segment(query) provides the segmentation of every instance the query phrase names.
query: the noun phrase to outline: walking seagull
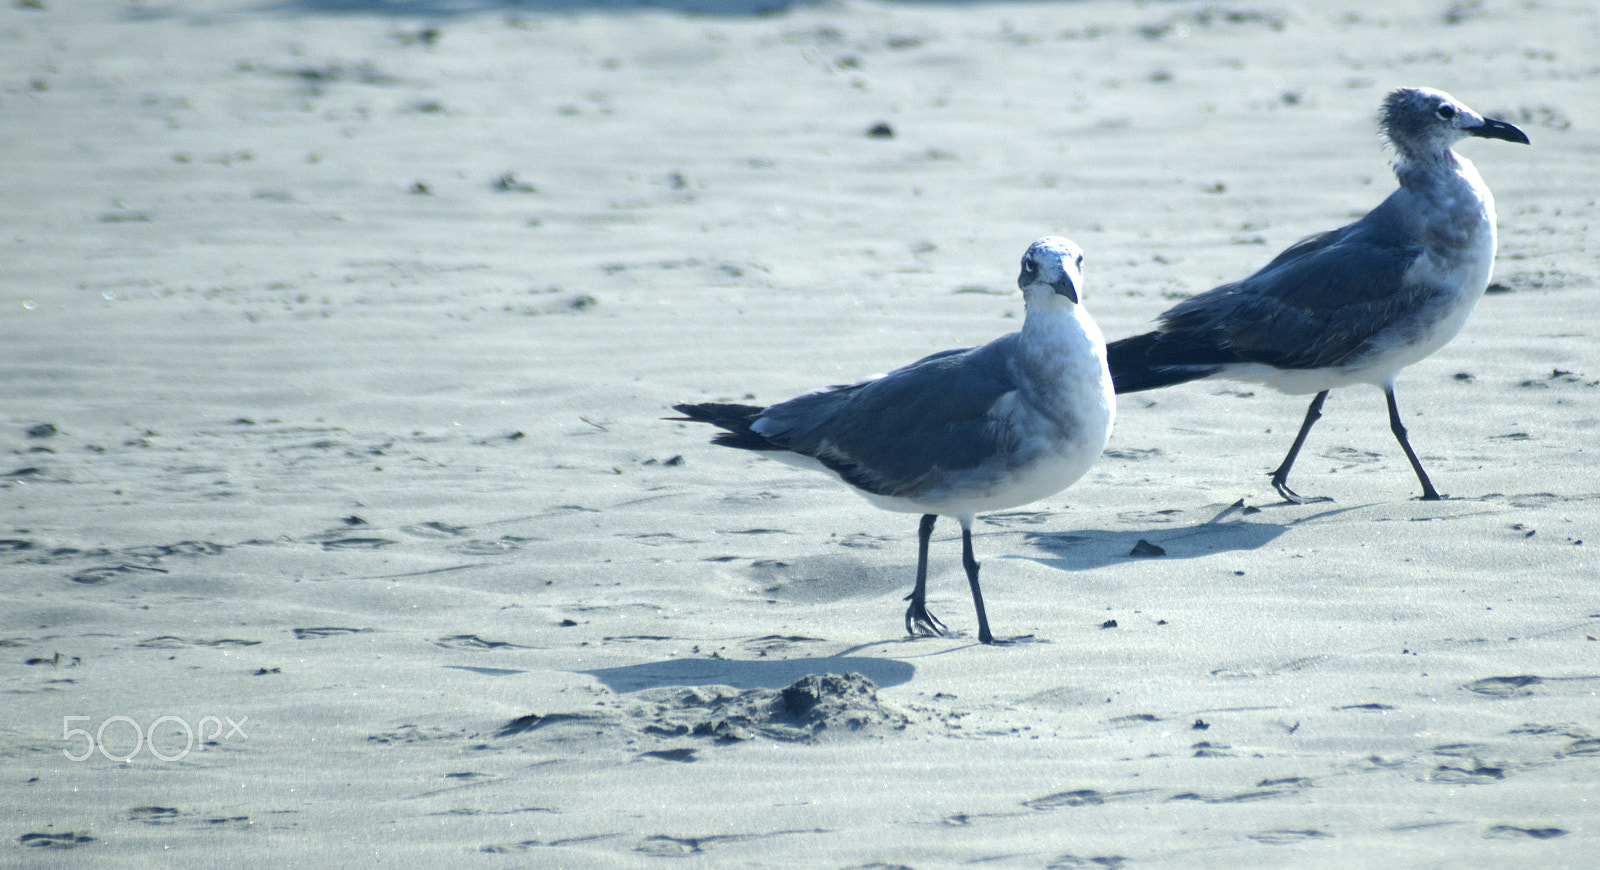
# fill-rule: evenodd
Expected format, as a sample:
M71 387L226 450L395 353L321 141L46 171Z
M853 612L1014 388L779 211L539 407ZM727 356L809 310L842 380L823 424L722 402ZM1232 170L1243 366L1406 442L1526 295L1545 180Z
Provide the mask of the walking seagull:
M1271 476L1273 486L1288 502L1306 502L1286 484L1289 472L1331 388L1370 383L1385 391L1391 428L1421 484L1425 501L1440 498L1410 445L1395 401L1394 384L1400 370L1432 354L1458 333L1487 286L1496 252L1496 222L1493 197L1470 161L1452 151L1453 143L1470 136L1528 144L1530 139L1513 124L1484 117L1441 90L1402 87L1386 95L1380 115L1381 130L1395 152L1394 169L1400 185L1383 203L1355 223L1296 242L1253 275L1185 300L1160 315L1158 330L1111 343L1109 361L1117 393L1135 392L1215 376L1262 383L1292 395L1316 393L1287 456Z
M976 610L980 643L993 643L979 586L979 565L973 554L971 529L975 514L1020 506L1060 492L1080 478L1103 451L1112 429L1115 399L1101 331L1082 304L1082 250L1066 238L1046 237L1032 244L1022 258L1018 284L1024 296L1025 318L1022 329L977 348L942 351L893 372L851 385L828 387L770 407L715 403L674 405L683 420L710 423L723 429L712 443L765 453L789 464L829 472L883 510L921 514L916 578L904 622L910 636L950 634L925 606L929 540L938 516L956 517L962 528L963 562Z

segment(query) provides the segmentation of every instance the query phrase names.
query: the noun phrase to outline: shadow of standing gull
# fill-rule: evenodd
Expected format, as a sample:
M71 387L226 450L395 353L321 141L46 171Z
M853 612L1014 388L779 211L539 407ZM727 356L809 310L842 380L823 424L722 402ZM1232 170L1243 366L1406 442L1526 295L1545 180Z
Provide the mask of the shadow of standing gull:
M853 656L834 656L785 659L736 660L716 658L674 659L580 672L596 677L611 690L619 694L670 686L726 685L737 689L762 688L783 688L808 675L857 673L870 679L880 687L899 685L911 680L915 667L899 660Z

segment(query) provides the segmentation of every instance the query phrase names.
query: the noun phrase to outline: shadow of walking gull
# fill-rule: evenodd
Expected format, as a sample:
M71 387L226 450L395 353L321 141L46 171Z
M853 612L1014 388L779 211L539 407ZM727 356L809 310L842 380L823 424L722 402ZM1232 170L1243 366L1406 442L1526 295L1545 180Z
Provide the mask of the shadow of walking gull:
M1053 533L1028 532L1023 535L1025 543L1050 553L1050 557L1011 555L1002 558L1023 559L1063 571L1085 571L1138 558L1191 559L1228 551L1255 550L1270 544L1292 527L1358 509L1354 507L1328 509L1284 523L1261 521L1262 511L1244 507L1242 501L1230 506L1206 521L1184 527L1154 527L1132 531L1086 530Z
M1044 557L1016 553L1001 558L1023 559L1063 571L1085 571L1140 558L1190 559L1232 550L1254 550L1265 546L1286 532L1288 525L1237 521L1179 529L1166 528L1136 531L1085 530L1055 533L1025 533L1024 542L1051 555Z
M625 693L668 686L724 685L740 689L757 688L782 688L807 675L858 673L870 679L881 688L909 682L915 672L914 666L898 660L867 657L835 656L801 658L784 660L674 659L580 672L594 676L614 692Z
M570 14L590 12L613 12L622 13L653 9L703 15L748 16L772 14L808 4L806 0L267 0L257 6L258 11L297 14L352 14L439 19L491 14Z
M692 14L727 16L762 16L816 4L818 0L264 0L255 6L256 11L297 14L355 14L438 19L490 14L569 14L593 12L625 13L646 10L660 10ZM926 0L928 6L958 6L970 0Z

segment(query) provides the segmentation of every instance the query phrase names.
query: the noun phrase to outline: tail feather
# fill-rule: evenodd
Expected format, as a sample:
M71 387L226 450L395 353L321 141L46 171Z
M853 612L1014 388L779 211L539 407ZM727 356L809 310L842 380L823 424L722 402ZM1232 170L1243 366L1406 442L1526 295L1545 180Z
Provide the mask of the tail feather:
M724 430L713 437L712 444L757 451L774 451L783 449L752 430L751 426L767 408L760 406L725 403L674 404L673 409L685 415L681 417L670 417L664 419L706 423L716 426Z
M1235 356L1215 347L1185 340L1180 334L1156 331L1119 340L1107 345L1108 361L1116 393L1121 394L1141 391L1179 384L1217 374L1225 363L1240 361Z

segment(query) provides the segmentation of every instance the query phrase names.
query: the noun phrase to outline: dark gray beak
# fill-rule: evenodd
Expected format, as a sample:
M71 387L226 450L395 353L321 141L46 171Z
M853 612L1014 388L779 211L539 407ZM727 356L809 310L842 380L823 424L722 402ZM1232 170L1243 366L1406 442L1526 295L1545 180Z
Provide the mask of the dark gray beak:
M1527 135L1517 127L1504 121L1486 118L1483 124L1467 130L1471 135L1483 138L1498 139L1521 144L1531 144Z
M1068 298L1075 303L1080 303L1078 291L1070 278L1064 277L1059 281L1051 284L1056 294L1064 296Z

